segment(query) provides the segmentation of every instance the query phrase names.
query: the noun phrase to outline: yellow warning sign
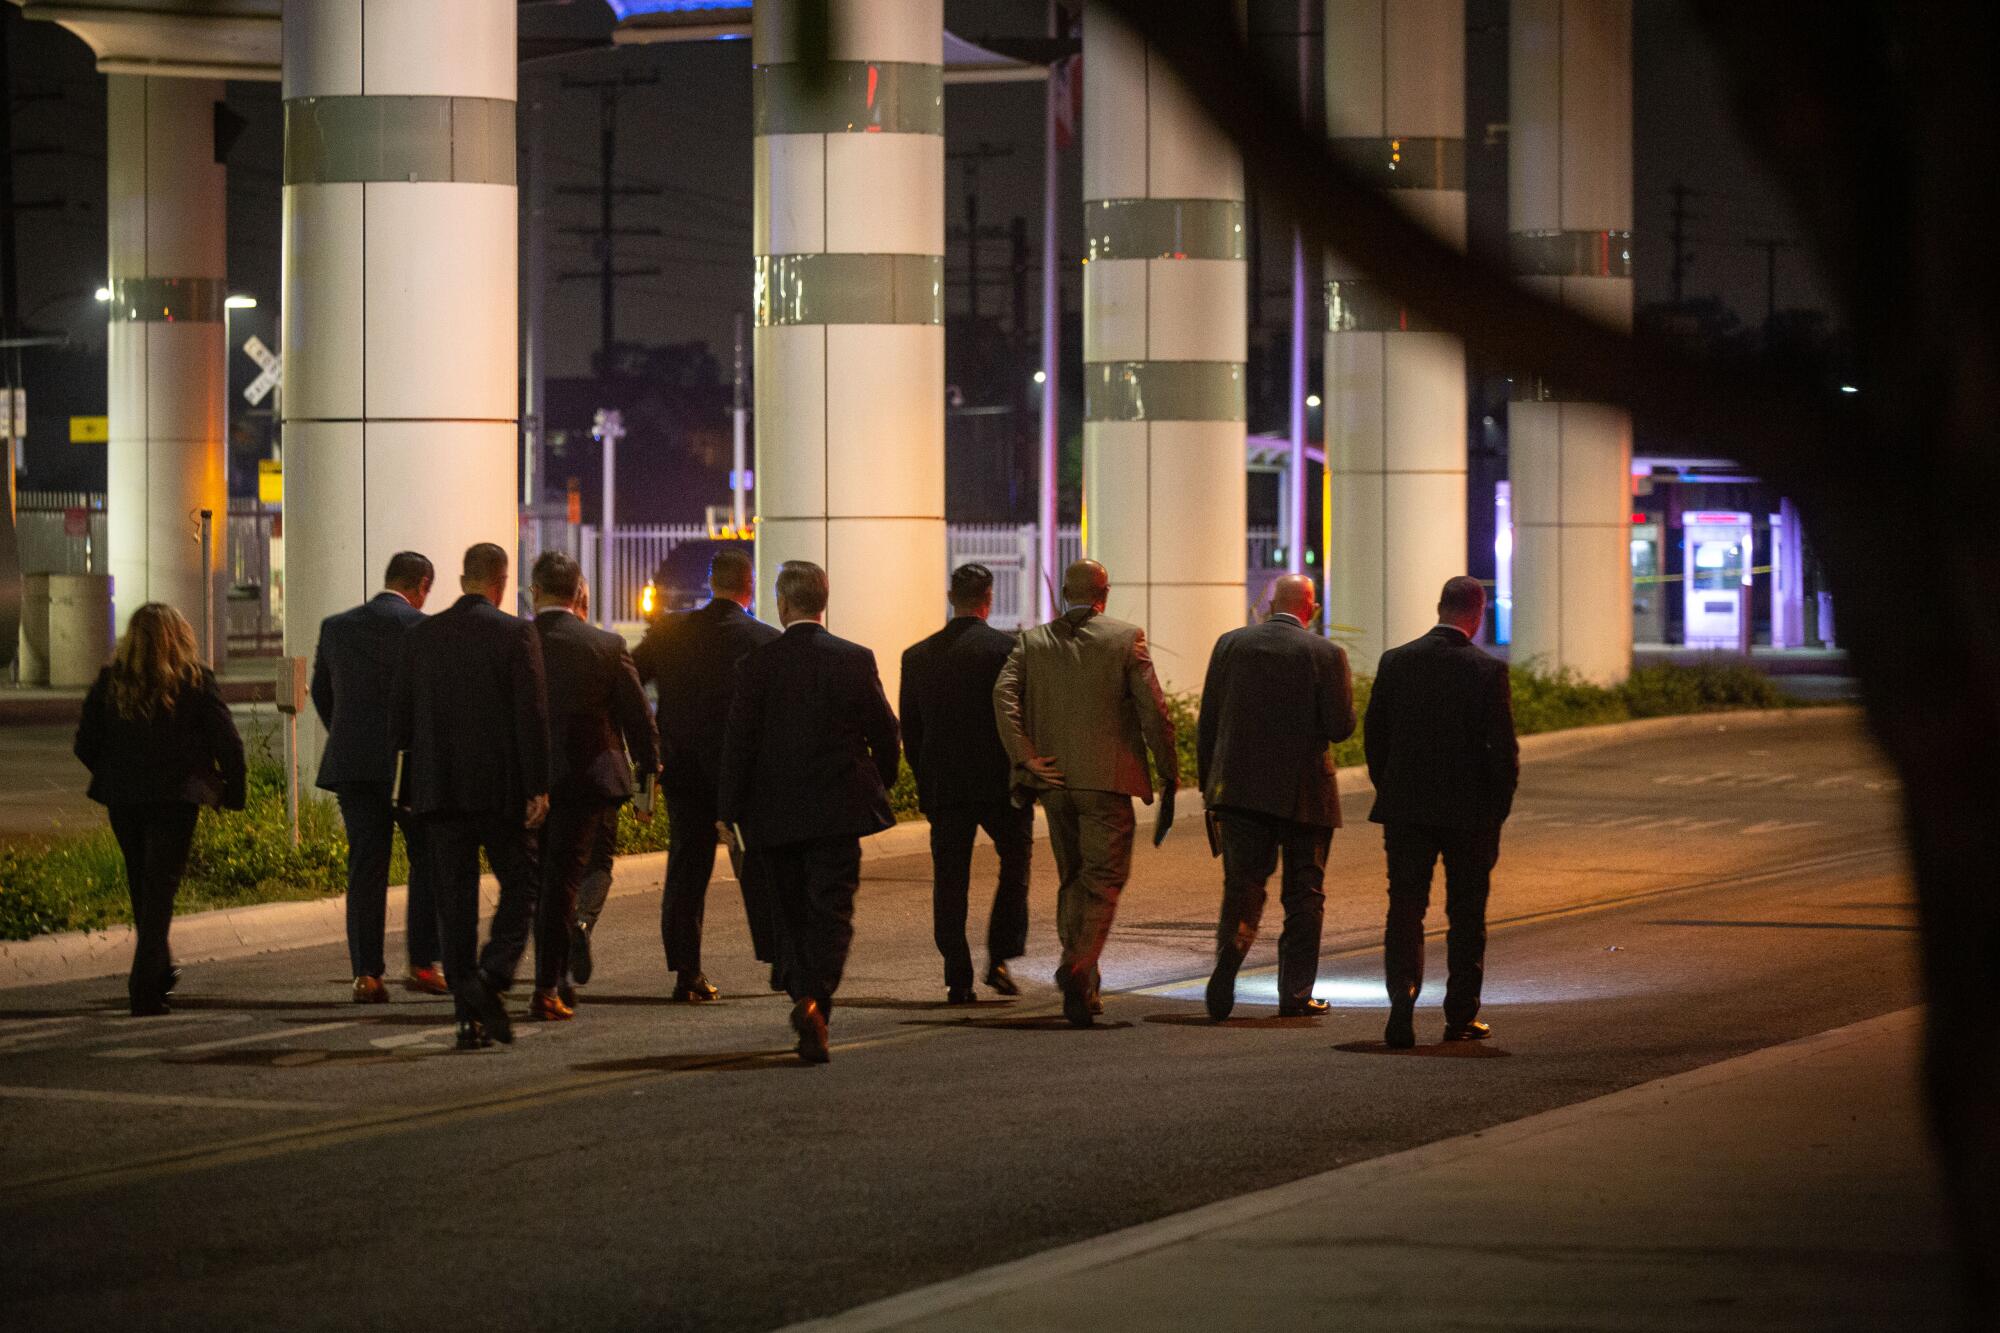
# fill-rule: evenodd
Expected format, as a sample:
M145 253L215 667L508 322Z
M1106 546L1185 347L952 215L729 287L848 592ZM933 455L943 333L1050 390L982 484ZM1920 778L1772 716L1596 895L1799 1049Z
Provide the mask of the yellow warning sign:
M260 502L268 504L280 504L283 500L283 470L281 460L265 459L258 462L258 494Z
M69 421L69 439L71 443L104 443L108 441L108 415L70 416Z

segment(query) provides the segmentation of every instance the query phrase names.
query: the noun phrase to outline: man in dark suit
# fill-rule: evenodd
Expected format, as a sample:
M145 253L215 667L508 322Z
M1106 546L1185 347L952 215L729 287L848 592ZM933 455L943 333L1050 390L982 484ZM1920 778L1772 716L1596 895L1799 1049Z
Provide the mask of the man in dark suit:
M1016 806L1011 799L1011 766L995 725L991 700L994 685L1016 639L987 625L993 598L993 575L985 565L968 564L952 572L948 595L955 615L944 628L908 649L902 659L899 712L904 746L917 782L920 809L929 818L933 871L934 940L943 958L949 1003L974 1003L973 967L966 937L971 859L976 830L985 829L999 856L999 877L988 926L986 984L1002 995L1019 995L1006 962L1025 953L1033 827L1033 806Z
M827 633L823 622L830 589L824 569L808 561L787 561L776 579L777 602L784 634L747 654L738 665L723 749L718 808L721 820L740 828L748 857L760 863L776 905L775 936L780 970L795 1004L791 1016L801 1058L820 1064L829 1058L827 1021L852 940L853 901L860 874L860 838L893 826L887 791L899 775L899 737L870 650Z
M717 796L723 744L736 665L746 653L779 637L779 630L755 620L747 611L754 601L753 565L740 549L724 548L715 554L710 573L711 600L700 609L663 616L633 654L642 677L654 683L664 764L662 782L671 833L662 902L661 930L668 968L675 973L674 999L691 1002L713 1001L720 993L703 974L701 949L705 900L716 857ZM759 896L761 887L748 866L737 867L757 958L774 961L770 903Z
M390 742L388 713L390 690L408 630L424 621L422 610L435 578L431 561L421 553L406 551L391 557L384 578L384 590L360 606L322 620L311 682L313 706L328 733L316 785L335 794L348 838L346 929L356 1003L386 1003L384 943L387 892L394 828L402 827L409 861L406 938L408 957L407 985L413 990L436 995L449 993L440 969L438 917L421 829L392 806L395 758Z
M1501 827L1509 812L1520 772L1507 666L1474 645L1485 610L1485 592L1477 580L1460 575L1445 582L1438 608L1440 623L1424 636L1382 654L1363 726L1365 753L1376 796L1370 819L1383 825L1390 891L1384 957L1391 1010L1384 1041L1394 1048L1414 1045L1414 1006L1423 983L1424 928L1434 864L1441 856L1445 865L1448 963L1444 1041L1479 1040L1490 1036L1490 1026L1478 1020L1490 873L1497 860Z
M1198 765L1205 803L1219 825L1224 882L1215 968L1206 992L1207 1011L1216 1022L1227 1018L1233 1006L1236 974L1258 931L1269 877L1282 859L1281 899L1285 918L1279 946L1279 1014L1285 1016L1323 1016L1330 1005L1313 997L1323 922L1325 862L1341 813L1330 746L1352 735L1355 722L1348 662L1344 650L1309 629L1315 610L1314 584L1304 575L1286 575L1275 583L1268 621L1228 632L1216 644L1206 673L1198 721Z
M547 816L550 766L548 721L541 648L534 624L503 612L509 557L501 546L480 542L466 551L459 601L409 632L392 694L391 731L396 749L409 751L408 805L412 816L423 823L433 869L447 979L457 1000L459 1045L463 1050L513 1038L502 995L509 989L534 922L538 874L530 834ZM478 953L479 853L483 850L500 885L500 898L484 954Z
M1162 803L1154 840L1157 846L1171 824L1178 777L1175 730L1140 627L1103 615L1109 594L1108 572L1098 561L1077 560L1064 572L1062 617L1024 632L996 680L993 699L996 722L1010 758L1018 800L1037 794L1046 811L1051 848L1061 879L1056 920L1063 954L1055 979L1063 994L1065 1018L1075 1027L1088 1027L1101 1009L1099 963L1129 873L1134 829L1133 797L1151 803L1157 777Z
M651 714L622 636L586 624L578 610L583 597L581 569L566 552L542 553L533 566L532 593L544 663L549 703L551 770L549 811L539 839L540 889L535 928L536 966L531 1016L548 1022L573 1019L573 996L567 982L578 887L603 827L616 824L619 807L634 794L633 770L650 778L658 769L658 748Z

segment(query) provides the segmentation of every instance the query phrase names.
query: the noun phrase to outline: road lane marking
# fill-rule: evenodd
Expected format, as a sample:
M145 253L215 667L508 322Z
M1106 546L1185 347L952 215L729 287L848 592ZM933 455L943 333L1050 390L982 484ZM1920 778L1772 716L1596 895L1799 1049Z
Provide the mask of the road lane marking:
M740 1053L718 1053L713 1062L667 1069L639 1068L586 1073L458 1101L375 1111L313 1125L273 1131L104 1166L55 1172L0 1185L0 1199L11 1201L67 1196L200 1171L233 1166L405 1132L487 1118L589 1097L627 1084L728 1070L740 1061ZM1737 874L1507 917L1490 923L1489 930L1579 916L1675 894L1772 879L1902 853L1901 844L1889 844ZM832 1044L833 1051L845 1053L909 1043L947 1033L979 1029L977 1021L911 1028ZM1114 990L1110 994L1154 997L1205 980L1206 973L1145 987ZM1054 1000L1010 1007L1010 1019L1053 1016L1060 1008ZM1342 959L1380 951L1379 942L1321 955L1324 960ZM1245 971L1244 977L1277 972L1274 965ZM1446 933L1443 927L1426 933L1432 939Z
M287 1039L293 1037L341 1029L359 1025L362 1020L346 1020L319 1024L306 1025L171 1048L173 1054L179 1055Z
M167 1048L159 1047L121 1047L95 1052L96 1058L107 1059L135 1059L164 1053Z
M395 1034L371 1039L370 1046L380 1049L393 1049L420 1044L439 1037L455 1037L456 1024L449 1024L438 1027L422 1029L408 1033Z
M288 1101L176 1094L153 1094L94 1089L73 1089L0 1085L0 1098L8 1099L175 1107L198 1109L287 1110L324 1110L338 1104L312 1101Z

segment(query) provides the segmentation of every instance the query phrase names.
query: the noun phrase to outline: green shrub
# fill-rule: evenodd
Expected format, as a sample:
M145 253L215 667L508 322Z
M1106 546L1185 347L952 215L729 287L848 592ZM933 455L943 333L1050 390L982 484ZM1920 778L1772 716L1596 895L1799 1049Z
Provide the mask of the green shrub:
M1740 709L1776 709L1794 705L1772 680L1748 664L1719 655L1689 666L1657 665L1636 669L1619 688L1632 717L1640 718Z

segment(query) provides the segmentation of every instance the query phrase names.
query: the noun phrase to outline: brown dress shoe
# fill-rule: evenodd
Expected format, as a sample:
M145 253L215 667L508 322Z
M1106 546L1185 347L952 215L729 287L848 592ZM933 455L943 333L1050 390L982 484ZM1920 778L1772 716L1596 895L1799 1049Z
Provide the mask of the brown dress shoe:
M564 1001L554 988L535 990L530 1005L530 1017L539 1021L568 1021L574 1018L574 1009Z
M408 989L427 994L443 996L452 993L441 968L435 965L421 967L413 965L409 968L405 983Z
M720 999L719 989L712 985L703 974L682 972L678 974L672 998L677 1002L696 1003L709 1003Z
M355 977L352 987L352 1001L359 1004L386 1004L389 1000L389 995L383 982L379 977L364 975Z
M828 1063L830 1058L828 1026L822 1009L815 1000L809 998L798 1001L792 1012L791 1023L798 1037L796 1052L807 1063Z

